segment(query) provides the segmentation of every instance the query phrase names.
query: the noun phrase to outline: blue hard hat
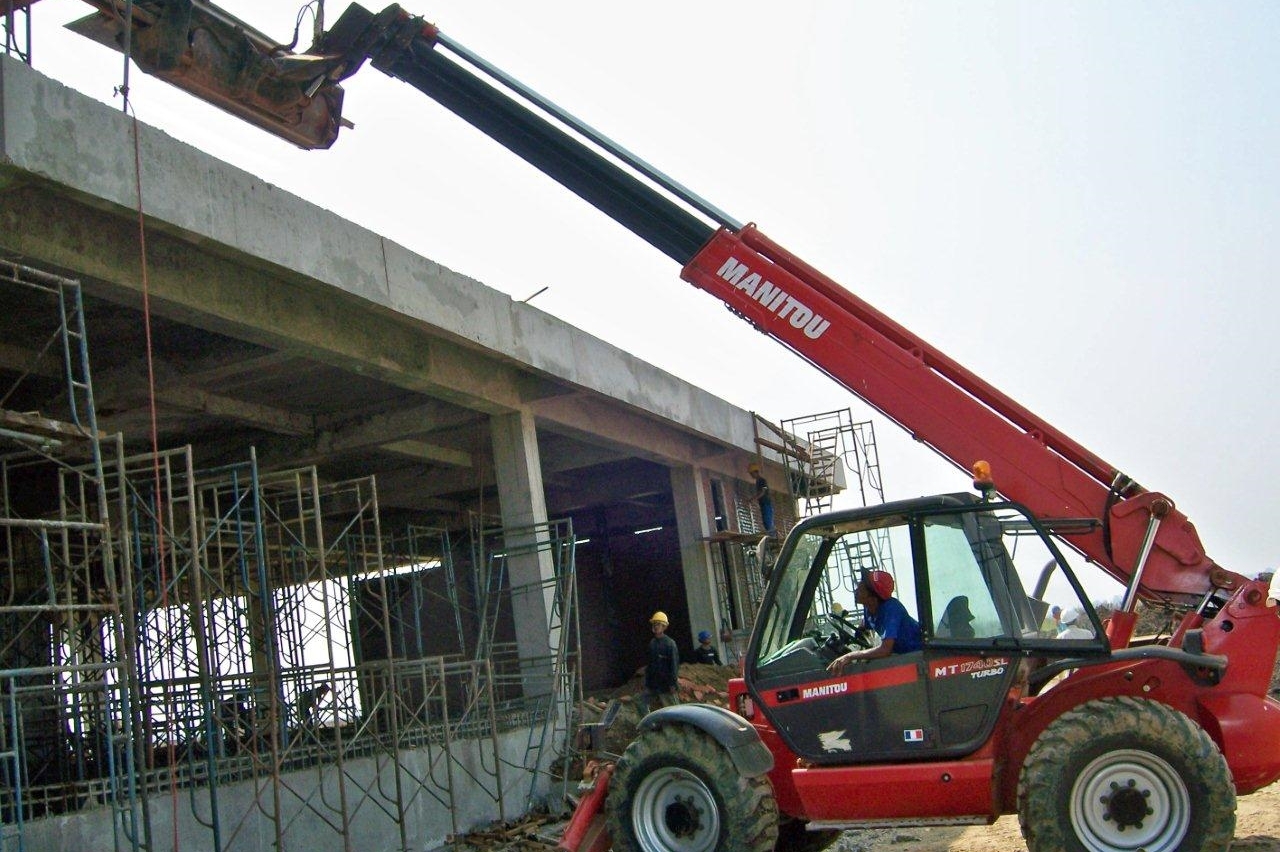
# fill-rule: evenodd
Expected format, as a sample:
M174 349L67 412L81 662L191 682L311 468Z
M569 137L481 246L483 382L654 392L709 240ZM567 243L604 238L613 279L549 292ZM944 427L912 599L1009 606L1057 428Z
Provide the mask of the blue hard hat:
M705 642L711 640L711 632L704 630L698 633L697 636L699 642Z

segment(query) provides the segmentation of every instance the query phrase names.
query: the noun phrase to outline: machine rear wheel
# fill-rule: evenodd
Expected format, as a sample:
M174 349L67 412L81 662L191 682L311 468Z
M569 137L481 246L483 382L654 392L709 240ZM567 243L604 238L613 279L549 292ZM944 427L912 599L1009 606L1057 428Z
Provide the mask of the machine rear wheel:
M1214 741L1185 715L1157 702L1121 697L1091 701L1057 719L1040 735L1029 754L1019 782L1019 816L1029 852L1226 852L1235 830L1235 793L1230 771Z
M727 753L710 736L688 725L672 725L643 733L628 746L618 763L610 784L605 809L614 852L773 852L777 838L778 824L777 809L767 777L744 778L738 773Z

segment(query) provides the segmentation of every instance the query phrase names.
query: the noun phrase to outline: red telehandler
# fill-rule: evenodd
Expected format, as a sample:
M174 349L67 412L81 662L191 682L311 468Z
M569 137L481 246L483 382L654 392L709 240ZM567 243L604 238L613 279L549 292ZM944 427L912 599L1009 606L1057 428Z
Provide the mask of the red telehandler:
M1234 832L1236 799L1280 778L1280 704L1267 695L1280 637L1280 620L1265 583L1220 567L1207 556L1190 521L1165 496L1142 486L747 224L730 217L396 5L376 14L353 5L304 53L294 54L202 2L88 0L100 13L76 26L108 44L126 46L138 65L303 147L329 147L341 127L342 81L367 62L422 91L680 263L682 277L823 371L962 469L973 467L978 493L948 494L817 516L800 522L781 543L739 678L730 683L730 710L699 704L668 707L645 716L638 735L577 809L561 845L571 851L757 852L825 848L842 829L883 825L980 824L1017 812L1030 852L1193 852L1228 849ZM893 571L896 598L921 626L921 648L831 669L834 659L868 642L848 617L865 570ZM1074 549L1126 587L1121 606L1103 625L1062 554ZM1179 619L1168 635L1152 640L1133 638L1139 600L1176 609ZM1048 583L1075 617L1063 630L1046 621Z

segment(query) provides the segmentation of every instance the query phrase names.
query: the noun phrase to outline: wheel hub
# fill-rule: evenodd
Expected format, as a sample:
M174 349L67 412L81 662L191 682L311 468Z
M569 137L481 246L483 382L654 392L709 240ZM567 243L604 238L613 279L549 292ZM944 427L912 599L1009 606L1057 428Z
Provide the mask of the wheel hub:
M1170 764L1153 752L1137 749L1122 749L1101 754L1081 769L1070 794L1070 817L1074 832L1086 852L1178 852L1191 822L1191 797L1184 783Z
M650 852L667 852L672 849L681 852L714 852L719 840L722 827L718 814L715 797L703 779L689 770L675 766L666 766L653 771L639 783L631 807L631 824L640 848Z
M1124 786L1112 780L1110 784L1110 791L1099 798L1104 807L1103 820L1114 821L1117 829L1122 832L1131 827L1138 829L1143 828L1143 820L1155 812L1147 805L1151 794L1151 789L1139 789L1135 780L1131 778Z
M703 827L701 816L703 812L697 805L693 796L684 797L677 795L666 808L664 818L667 826L673 836L680 838L686 838L696 835Z

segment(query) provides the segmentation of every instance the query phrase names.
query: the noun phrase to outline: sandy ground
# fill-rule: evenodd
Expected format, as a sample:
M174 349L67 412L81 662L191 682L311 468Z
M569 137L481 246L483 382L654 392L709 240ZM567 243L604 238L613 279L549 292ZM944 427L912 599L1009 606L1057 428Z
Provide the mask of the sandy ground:
M1026 852L1016 817L1002 817L994 825L981 827L901 829L849 832L830 849L840 852L870 852L874 850L890 850L894 852ZM1280 782L1248 796L1238 799L1236 838L1231 852L1277 852L1280 848Z

